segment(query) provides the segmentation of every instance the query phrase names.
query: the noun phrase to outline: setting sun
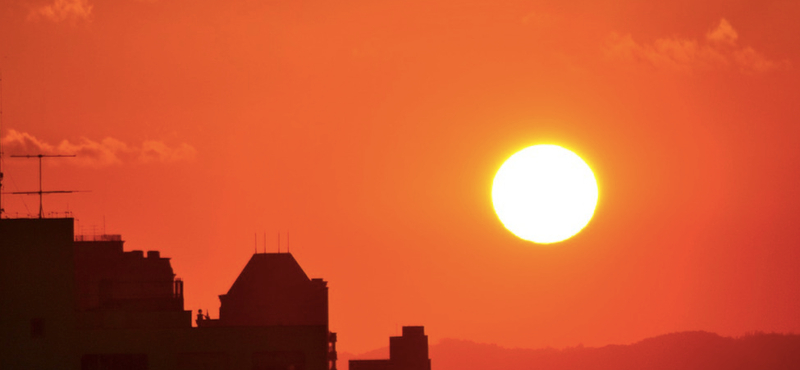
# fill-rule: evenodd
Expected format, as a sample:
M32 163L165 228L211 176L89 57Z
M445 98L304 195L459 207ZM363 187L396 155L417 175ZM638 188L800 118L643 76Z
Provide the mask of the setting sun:
M598 197L598 188L592 170L580 157L568 150L556 145L535 145L522 150L513 155L500 167L493 181L492 198L495 210L503 225L514 234L522 239L542 244L558 242L571 237L585 227L593 216Z

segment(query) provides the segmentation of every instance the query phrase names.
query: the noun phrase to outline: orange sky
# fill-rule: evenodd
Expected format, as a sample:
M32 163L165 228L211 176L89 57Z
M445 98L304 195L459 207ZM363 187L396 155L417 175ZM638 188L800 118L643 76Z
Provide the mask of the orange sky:
M78 153L80 158L55 160L45 165L45 189L80 189L92 192L46 198L46 211L75 211L79 230L90 234L93 226L124 235L127 249L161 250L186 283L186 308L219 310L218 294L225 293L252 253L254 232L268 232L268 250L277 250L277 231L290 231L293 253L309 275L329 280L331 329L338 332L341 351L360 352L385 345L401 325L424 325L433 342L448 337L519 347L598 345L629 342L672 331L701 329L736 336L752 330L799 332L800 158L800 3L793 1L543 1L432 1L12 0L0 3L0 67L2 71L2 130L6 155L40 151ZM491 179L503 160L519 149L538 143L558 143L580 154L597 173L601 194L595 217L583 232L566 242L544 247L521 241L505 230L493 214L490 195ZM36 190L35 161L5 158L5 191ZM4 206L11 215L37 211L35 197L4 196Z

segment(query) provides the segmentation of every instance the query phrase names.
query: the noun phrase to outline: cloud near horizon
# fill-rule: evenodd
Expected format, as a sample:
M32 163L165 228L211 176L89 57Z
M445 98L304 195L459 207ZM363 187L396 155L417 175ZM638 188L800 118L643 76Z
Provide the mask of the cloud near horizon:
M623 35L613 32L608 38L605 47L605 54L610 59L642 62L647 63L659 68L683 71L732 67L746 73L759 73L788 68L790 65L788 61L778 61L770 59L750 47L742 47L737 44L738 33L727 20L723 18L716 27L707 32L704 40L686 39L675 37L658 39L650 44L636 42L630 34Z
M89 4L89 0L54 0L51 4L40 6L32 9L28 16L28 20L45 19L56 23L66 21L74 24L80 21L91 21L93 5Z
M183 143L175 147L171 147L160 141L149 140L145 141L139 146L132 146L113 138L105 138L100 141L94 141L87 138L82 138L76 144L64 139L57 146L42 141L30 134L13 130L9 130L6 136L1 139L5 155L48 154L74 154L78 156L71 163L86 166L100 167L128 163L139 163L192 161L198 152L190 145Z

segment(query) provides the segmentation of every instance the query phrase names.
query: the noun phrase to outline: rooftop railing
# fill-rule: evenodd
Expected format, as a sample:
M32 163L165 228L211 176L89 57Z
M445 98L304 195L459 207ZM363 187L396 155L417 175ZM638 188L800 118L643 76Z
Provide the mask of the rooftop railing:
M58 212L58 211L45 212L41 217L38 213L3 212L0 218L7 219L29 219L52 218L73 218L73 212L69 211Z
M74 241L81 242L88 242L109 241L122 241L121 235L117 234L100 234L98 235L75 235Z

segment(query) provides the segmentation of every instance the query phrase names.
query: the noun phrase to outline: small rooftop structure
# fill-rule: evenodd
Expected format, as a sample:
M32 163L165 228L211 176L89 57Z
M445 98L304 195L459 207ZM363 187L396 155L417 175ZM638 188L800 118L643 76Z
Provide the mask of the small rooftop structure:
M424 326L404 326L402 329L402 336L398 337L390 337L390 358L377 360L349 360L349 370L431 370L431 362L428 355L428 337L424 333Z

